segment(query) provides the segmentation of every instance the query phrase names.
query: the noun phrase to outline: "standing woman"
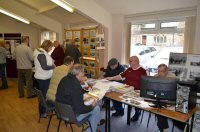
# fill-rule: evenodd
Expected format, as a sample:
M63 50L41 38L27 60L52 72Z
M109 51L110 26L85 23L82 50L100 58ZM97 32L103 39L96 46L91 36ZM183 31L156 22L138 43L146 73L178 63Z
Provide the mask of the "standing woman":
M36 49L33 54L34 58L35 70L34 78L35 77L39 85L39 89L41 90L44 97L46 100L46 95L50 82L50 80L52 76L53 70L55 67L54 62L50 55L47 53L52 50L53 44L50 40L46 40L42 43L41 47ZM46 116L46 112L45 108L40 106L40 112L41 116Z
M5 43L6 44L5 40L0 39L0 76L2 80L2 85L0 89L7 89L8 87L6 76L6 57L7 53L6 55Z

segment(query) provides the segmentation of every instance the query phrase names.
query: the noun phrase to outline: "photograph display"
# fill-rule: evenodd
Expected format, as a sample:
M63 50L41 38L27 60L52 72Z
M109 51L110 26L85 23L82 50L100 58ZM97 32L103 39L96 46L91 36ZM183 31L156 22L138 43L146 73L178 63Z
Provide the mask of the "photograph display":
M194 54L178 53L170 53L169 66L169 71L170 71L176 75L176 76L180 78L180 80L195 80L195 78L200 78L200 55Z

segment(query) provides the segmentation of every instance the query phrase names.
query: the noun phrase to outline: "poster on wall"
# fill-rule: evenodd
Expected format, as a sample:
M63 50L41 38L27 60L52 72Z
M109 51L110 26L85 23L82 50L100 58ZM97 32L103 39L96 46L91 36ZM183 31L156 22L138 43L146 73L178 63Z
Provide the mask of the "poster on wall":
M195 80L196 77L200 78L200 55L181 53L170 53L169 62L169 71L170 71L180 78L180 80Z

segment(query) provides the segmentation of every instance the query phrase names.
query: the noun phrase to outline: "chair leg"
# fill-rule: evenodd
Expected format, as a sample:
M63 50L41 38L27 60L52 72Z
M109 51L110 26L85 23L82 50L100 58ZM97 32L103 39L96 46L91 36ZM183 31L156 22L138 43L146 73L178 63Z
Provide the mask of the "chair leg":
M144 109L142 112L142 116L140 121L140 125L142 122L144 113Z
M70 122L70 126L72 131L73 132L73 128Z
M147 124L147 128L148 128L150 117L151 119L151 113L149 111L148 123Z
M91 129L91 132L93 132L90 121L88 121L90 129Z
M173 122L172 131L173 132L174 128L174 124Z
M46 132L48 132L48 131L52 117L54 115L51 114L49 118L49 120Z
M60 118L57 130L57 132L59 132L60 125L61 121L61 120Z

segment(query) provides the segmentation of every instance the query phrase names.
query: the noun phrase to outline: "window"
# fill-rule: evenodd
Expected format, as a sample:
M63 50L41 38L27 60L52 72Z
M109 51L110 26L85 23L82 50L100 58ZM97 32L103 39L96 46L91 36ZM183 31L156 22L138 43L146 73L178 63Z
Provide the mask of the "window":
M184 33L185 21L183 20L181 21L176 21L178 22L171 21L163 22L157 21L154 23L147 24L145 23L132 25L131 32L131 47L130 51L131 55L136 55L139 57L141 65L149 70L151 76L157 73L157 66L162 63L164 63L168 65L170 52L174 52L181 53L183 52L184 37Z

